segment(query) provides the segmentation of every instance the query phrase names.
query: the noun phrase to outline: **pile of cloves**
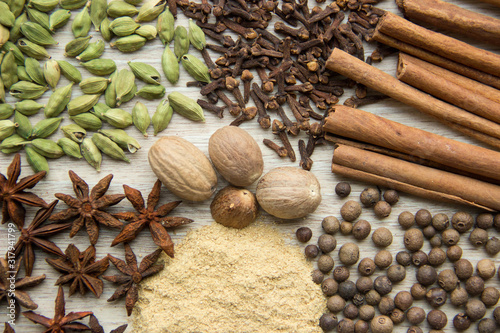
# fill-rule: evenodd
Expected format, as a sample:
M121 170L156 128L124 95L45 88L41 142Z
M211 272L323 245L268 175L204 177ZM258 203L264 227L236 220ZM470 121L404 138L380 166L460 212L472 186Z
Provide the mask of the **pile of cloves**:
M274 134L279 137L281 145L267 138L263 143L282 157L288 156L293 163L296 159L296 154L289 140L289 135L297 136L301 130L307 133L308 141L299 140L300 166L309 171L312 165L311 157L315 146L324 142L321 122L331 107L338 103L346 88L356 87L356 96L346 101L351 107L379 101L381 97L367 96L367 88L326 69L325 64L333 48L339 48L365 61L363 40L368 41L379 18L385 11L374 7L378 0L337 0L323 7L317 6L310 8L308 0L255 0L251 1L233 0L203 0L199 3L191 1L169 1L171 11L182 10L185 16L192 18L215 43L208 43L202 53L213 81L202 86L200 92L206 99L197 100L203 108L222 118L225 108L236 118L231 124L236 126L255 118L263 129L271 128ZM366 62L379 61L392 50L378 49ZM278 18L271 33L269 25L275 14ZM214 62L208 51L221 54ZM291 116L284 109L285 103L290 108ZM346 11L350 11L346 21ZM222 106L216 105L220 99ZM254 105L249 106L250 99Z

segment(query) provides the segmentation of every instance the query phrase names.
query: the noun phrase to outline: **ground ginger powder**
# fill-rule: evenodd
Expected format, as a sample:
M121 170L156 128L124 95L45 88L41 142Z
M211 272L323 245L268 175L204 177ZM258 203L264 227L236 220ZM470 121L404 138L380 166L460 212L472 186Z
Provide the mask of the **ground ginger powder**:
M217 223L212 224L189 232L185 239L176 247L175 258L171 259L163 255L166 265L164 270L144 282L139 292L140 297L134 309L134 332L162 333L215 332L221 333L234 332L292 332L303 333L322 332L318 325L320 316L326 311L326 300L319 286L311 280L312 265L305 258L300 248L286 244L282 234L274 228L266 225L259 224L240 229L227 228Z

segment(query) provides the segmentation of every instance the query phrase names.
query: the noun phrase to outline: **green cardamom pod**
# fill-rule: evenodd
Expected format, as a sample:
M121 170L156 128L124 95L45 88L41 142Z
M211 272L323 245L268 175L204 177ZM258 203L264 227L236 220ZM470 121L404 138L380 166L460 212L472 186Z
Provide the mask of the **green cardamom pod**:
M141 25L135 32L136 34L145 38L148 40L152 40L156 38L157 34L157 28L152 25Z
M0 68L1 76L2 80L4 84L5 88L10 89L10 87L18 81L17 70L17 66L15 60L14 54L11 50L5 54L2 60Z
M63 150L64 154L71 157L80 159L82 156L80 150L80 145L76 142L72 140L69 138L63 137L65 138L60 138L57 142L57 143L61 148Z
M81 53L86 49L89 44L90 40L93 36L88 36L84 37L80 37L73 40L67 43L65 47L65 51L64 55L67 57L75 57Z
M174 32L174 53L177 57L177 61L180 61L181 57L186 54L188 53L190 43L187 30L182 26L177 26Z
M72 82L77 83L81 82L82 78L82 76L79 70L74 66L68 62L63 60L57 60L57 62L60 68L62 76L63 75L67 79Z
M90 2L86 4L86 5L74 18L72 24L71 29L75 38L87 36L90 30L92 24L90 16L88 7L90 6Z
M14 121L17 125L16 130L17 134L26 139L28 139L31 137L33 130L31 123L27 116L24 115L18 111L15 111L14 117Z
M7 41L3 46L2 49L6 51L7 52L12 51L15 58L15 61L17 65L24 65L25 60L24 55L20 49L13 43L11 41Z
M161 77L159 72L152 66L148 64L140 62L133 62L129 61L128 64L135 76L137 78L147 83L159 85Z
M111 21L106 17L101 23L100 27L100 31L102 36L105 41L110 42L111 39L113 35L112 36L112 32L110 28Z
M63 9L72 10L78 9L81 8L87 4L88 0L60 0L60 5Z
M117 18L111 22L109 27L113 34L120 37L132 35L140 26L139 24L134 21L131 17L125 16Z
M145 85L138 91L137 91L136 95L146 99L149 100L159 99L165 96L165 87L161 85Z
M136 102L136 103L132 109L132 118L134 126L146 137L148 136L147 131L148 128L151 122L151 119L147 108L144 104L140 102Z
M15 16L14 15L11 11L8 4L4 2L0 2L0 22L3 26L11 28L14 24L15 20Z
M110 43L110 47L115 47L120 51L125 53L134 52L142 48L145 44L147 40L143 37L136 34L131 34L133 35L118 38L116 41Z
M143 0L123 0L126 2L132 5L136 6L140 4Z
M47 84L44 75L43 70L38 60L28 57L25 61L25 68L27 73L33 82L39 85L44 86Z
M6 102L5 97L5 89L3 83L0 76L0 101L4 103Z
M106 122L112 126L117 128L121 128L122 129L132 125L133 124L132 115L126 111L122 109L116 108L111 108L103 114L103 116Z
M98 147L101 152L112 158L125 161L129 163L130 161L125 155L124 151L113 141L109 138L100 133L93 133L92 140L97 147Z
M30 0L28 6L28 7L32 7L40 11L45 12L49 12L55 8L58 4L60 0Z
M96 116L89 112L85 112L85 113L78 114L74 116L70 116L70 119L74 121L76 124L87 130L92 131L96 131L102 127L102 121Z
M43 27L39 24L32 22L27 21L21 25L21 32L26 38L32 42L42 46L55 45L59 43L51 36L50 32Z
M80 54L76 57L77 60L85 62L86 61L92 60L98 58L103 54L105 47L104 41L103 40L99 40L97 41L89 44L87 48Z
M0 120L0 141L1 141L10 136L14 134L19 126L19 124L15 123L10 120Z
M118 73L116 81L116 87L115 85L116 95L117 105L118 107L121 103L123 96L127 95L132 90L133 86L135 83L135 75L130 71L126 69L121 69Z
M103 77L90 77L81 81L79 85L80 88L84 94L97 94L101 95L106 89L110 80Z
M22 66L18 65L17 68L17 75L19 80L23 81L27 81L32 82L32 80L31 78L26 71L25 66Z
M50 31L50 18L48 14L46 13L33 8L26 7L26 12L30 21L38 24L43 27L47 30Z
M152 117L152 122L155 136L160 132L167 128L169 124L173 114L173 110L169 103L167 99L161 101L157 107L155 112Z
M16 102L15 105L15 110L21 113L26 116L31 116L37 114L44 105L32 100L21 100L23 101Z
M14 113L14 107L12 107L12 105L6 103L2 103L1 105L0 103L0 120L4 120L10 118Z
M199 121L204 122L205 120L203 109L201 107L196 101L183 94L174 91L168 95L168 100L174 111L184 117L194 121Z
M169 43L173 40L174 36L175 26L175 18L167 6L164 11L158 16L157 23L157 29L160 40L165 45Z
M71 17L71 11L69 10L64 9L60 9L55 11L49 16L49 27L50 31L54 32L55 30L60 28L64 26L69 20Z
M70 124L68 125L62 126L61 129L66 138L70 139L75 142L77 143L81 143L85 137L86 135L86 130L82 127L76 124Z
M56 89L49 98L46 106L44 111L46 118L50 118L59 116L62 111L66 108L71 99L73 82L63 87Z
M124 130L120 129L108 129L104 130L99 130L98 132L106 136L119 145L123 149L128 149L129 153L134 153L138 151L141 147L138 141L134 138L128 135Z
M112 108L116 106L116 78L118 74L118 71L116 71L111 74L109 78L110 78L111 82L109 83L104 95L105 97L105 101L106 105Z
M98 171L100 171L101 164L102 160L102 154L94 143L91 138L85 138L80 146L82 156L83 156L88 163Z
M16 43L18 39L22 37L22 34L20 29L22 24L28 21L28 16L26 12L22 12L16 19L13 26L10 30L10 35L9 39L12 43Z
M92 95L82 95L77 97L72 100L67 104L68 114L71 116L77 115L88 111L98 102L100 96L99 94L96 94Z
M47 175L49 172L49 167L46 158L39 154L33 147L27 146L26 145L25 150L26 156L28 163L34 172L38 172L45 171Z
M189 34L188 34L190 42L195 48L199 50L203 50L205 48L206 44L206 39L205 34L201 28L191 19L189 19Z
M166 45L163 53L162 54L161 62L163 71L166 77L170 83L175 84L178 82L180 73L179 68L179 64L176 57L174 53L170 50L169 45Z
M107 8L107 13L109 17L115 18L125 16L134 16L138 13L138 9L135 6L125 2L124 1L116 0L117 1L112 1L108 3Z
M152 21L158 17L162 13L164 9L166 4L166 0L147 0L140 8L138 14L136 18L136 22L147 22Z
M205 63L198 58L190 54L186 54L181 57L181 62L183 66L190 75L196 80L201 82L210 83L211 81L210 77L209 70Z
M46 81L53 90L55 89L59 81L61 75L61 71L57 61L56 61L52 59L46 61L44 65L44 67L43 74Z
M10 2L6 1L5 2L9 4L10 11L13 13L16 18L22 15L23 11L25 7L25 0L11 0Z
M63 118L59 117L60 118L51 118L43 119L33 126L33 130L31 136L33 138L45 138L56 132Z
M111 108L107 105L103 103L97 103L90 112L95 115L102 120L104 120L103 114L108 110Z
M43 156L49 158L54 158L52 159L58 158L64 155L64 152L60 146L55 142L49 139L46 139L38 138L33 140L29 143L32 145L36 152L37 152Z
M17 134L14 134L4 139L0 144L0 151L5 154L7 154L15 152L21 150L26 142L26 139Z
M112 73L116 70L116 64L114 60L110 59L104 59L98 58L100 59L95 59L85 62L81 62L80 64L85 68L92 74L99 76L103 76L108 75Z
M44 86L39 85L35 83L24 81L19 81L10 87L10 92L11 96L20 99L38 99L48 88Z
M47 51L43 46L36 44L32 42L27 39L20 39L17 41L17 45L22 52L29 57L36 58L34 59L41 60L51 58ZM0 30L0 37L1 35L1 28ZM0 39L0 43L1 45L1 41Z
M106 17L107 16L106 12L107 6L107 0L93 0L91 1L90 10L90 17L96 31L99 31L101 23Z
M134 98L137 91L137 85L134 83L131 91L127 94L123 96L119 104L121 104L120 105L129 101ZM117 101L117 106L119 106L118 103Z
M10 36L10 32L9 29L8 29L2 25L0 25L0 45L2 45L9 41Z

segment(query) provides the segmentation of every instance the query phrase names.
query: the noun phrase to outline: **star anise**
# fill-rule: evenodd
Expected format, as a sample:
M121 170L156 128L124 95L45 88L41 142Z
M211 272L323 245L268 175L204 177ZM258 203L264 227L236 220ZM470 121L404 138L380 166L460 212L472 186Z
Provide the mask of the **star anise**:
M38 314L32 311L28 311L21 313L27 318L33 322L42 325L47 328L43 333L60 333L69 332L70 330L81 331L89 330L90 328L86 325L75 321L85 318L93 313L91 311L81 312L71 312L66 315L65 307L64 292L62 286L59 286L58 293L55 302L55 309L54 318L52 319L46 317Z
M77 217L72 223L70 234L71 238L85 225L92 246L96 244L99 236L99 224L114 228L119 228L123 226L123 223L102 209L118 204L125 197L123 194L105 195L110 185L113 175L110 174L102 179L94 186L89 195L89 188L87 183L74 172L70 170L69 176L73 184L73 188L77 198L61 193L56 193L55 196L64 201L70 208L55 214L49 218L53 221L62 221Z
M4 329L4 333L15 333L14 329L13 329L9 323L5 322L4 325L5 326Z
M15 256L17 257L24 251L24 260L26 275L31 275L35 259L34 247L39 247L44 251L59 256L64 256L64 253L52 242L45 238L70 227L70 224L48 224L42 225L50 216L58 201L55 200L45 208L41 208L36 214L32 222L27 228L22 228L20 236L14 247Z
M94 315L90 315L89 325L92 333L104 333L104 330L97 319ZM109 332L112 333L123 333L126 329L128 325L124 324L113 330Z
M23 290L23 289L35 286L41 283L46 277L45 275L35 277L27 276L20 278L17 277L20 269L22 260L18 260L13 263L3 258L0 258L0 301L5 297L9 305L14 304L15 317L17 318L20 313L20 306L32 310L36 309L38 305L32 301L28 293ZM10 285L14 280L14 288Z
M191 219L180 217L166 217L170 212L182 202L176 201L161 205L156 211L155 208L158 203L160 198L161 183L158 179L148 197L146 208L141 192L126 185L123 185L126 197L130 201L137 212L128 212L113 214L115 217L132 222L125 226L112 242L111 246L124 242L129 242L134 239L144 227L149 226L150 231L154 242L170 257L174 257L174 245L166 229L167 228L175 227L193 222Z
M125 302L128 316L130 316L133 308L138 299L138 285L146 277L156 274L164 268L164 264L154 264L163 250L159 249L144 257L139 266L137 264L137 259L130 246L125 242L125 262L108 254L110 260L123 275L109 276L103 276L107 281L122 284L108 300L109 303L126 295L126 299Z
M107 257L95 262L96 252L94 245L89 246L84 252L80 252L74 244L69 244L65 252L66 258L46 259L49 264L64 275L60 276L55 285L61 285L71 283L69 290L69 296L73 295L78 289L83 296L88 288L96 297L100 297L103 291L103 282L98 277L104 273L109 266L109 259Z
M25 189L32 188L45 176L46 172L44 170L33 175L22 178L18 183L17 181L21 172L20 154L16 154L13 160L7 170L7 177L0 173L0 202L2 205L2 225L11 219L15 223L20 230L24 227L25 211L23 204L38 207L46 207L47 203L42 199L33 193L24 191Z

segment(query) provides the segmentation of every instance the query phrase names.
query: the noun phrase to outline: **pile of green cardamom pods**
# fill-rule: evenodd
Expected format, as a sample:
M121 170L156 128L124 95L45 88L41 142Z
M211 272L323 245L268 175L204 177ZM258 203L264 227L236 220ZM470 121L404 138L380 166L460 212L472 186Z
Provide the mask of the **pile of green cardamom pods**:
M174 111L193 121L205 121L203 110L197 102L178 92L171 92L167 98L160 101L151 118L145 104L137 100L130 113L120 107L137 96L148 100L163 99L166 89L160 84L161 74L153 66L140 62L128 62L129 69L118 69L114 60L101 58L105 48L105 42L122 52L135 52L142 48L148 40L159 38L165 46L161 58L162 69L168 81L175 85L179 79L179 62L192 77L201 82L210 83L210 76L207 66L195 56L188 53L191 45L201 51L206 45L204 32L190 19L188 29L182 26L175 27L175 19L164 0L148 0L138 7L142 0L116 0L109 3L105 0L1 0L0 6L0 150L4 155L24 149L29 163L34 171L49 170L47 159L57 158L66 155L75 158L83 158L98 171L102 161L102 153L114 159L130 162L124 151L134 153L142 146L123 129L133 125L146 137L148 128L152 123L155 135L167 128ZM78 65L73 65L70 61L52 59L46 47L58 44L53 34L68 23L74 10L79 10L73 18L71 29L74 39L65 45L65 57L76 59L81 66L94 76L83 79ZM60 128L65 135L56 142L48 137L58 130L66 109L72 123ZM45 118L33 125L29 117L38 114L43 107ZM36 102L47 90L53 90L45 105ZM104 38L93 42L89 33L93 27ZM77 83L83 95L72 99L72 91ZM69 81L68 85L57 87L62 74ZM13 103L6 102L6 92L19 101ZM137 90L136 78L147 84ZM112 129L103 129L103 122L110 125ZM156 20L156 25L142 24ZM88 137L87 131L97 132ZM173 52L169 44L174 41ZM104 96L104 102L98 102Z

